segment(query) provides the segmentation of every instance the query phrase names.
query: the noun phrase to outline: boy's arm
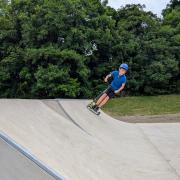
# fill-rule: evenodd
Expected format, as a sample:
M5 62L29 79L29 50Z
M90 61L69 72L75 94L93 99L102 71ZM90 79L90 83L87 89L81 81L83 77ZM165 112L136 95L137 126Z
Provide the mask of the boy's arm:
M116 89L115 94L117 94L123 90L125 86L125 83L123 83L121 87L117 90Z
M110 77L112 76L111 73L109 74L105 77L104 81L107 82Z

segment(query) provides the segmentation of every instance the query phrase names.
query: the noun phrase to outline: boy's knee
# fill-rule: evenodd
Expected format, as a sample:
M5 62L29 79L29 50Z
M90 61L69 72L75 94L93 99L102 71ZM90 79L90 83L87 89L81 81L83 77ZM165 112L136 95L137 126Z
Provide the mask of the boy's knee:
M111 98L108 96L105 98L108 100Z
M100 97L99 99L102 99L103 97L103 99L107 97L107 94L105 93L103 93Z

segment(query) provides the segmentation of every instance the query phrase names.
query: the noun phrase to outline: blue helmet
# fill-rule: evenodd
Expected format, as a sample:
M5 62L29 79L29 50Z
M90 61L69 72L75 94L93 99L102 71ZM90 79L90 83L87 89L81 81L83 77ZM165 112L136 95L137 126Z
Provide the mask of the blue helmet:
M127 72L128 70L129 69L127 64L124 63L120 65L120 68L122 68L126 70Z

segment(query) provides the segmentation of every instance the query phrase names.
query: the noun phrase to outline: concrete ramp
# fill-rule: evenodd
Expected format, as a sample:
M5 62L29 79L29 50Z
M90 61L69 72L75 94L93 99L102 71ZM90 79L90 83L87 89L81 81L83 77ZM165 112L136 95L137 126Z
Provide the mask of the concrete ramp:
M116 120L103 113L98 117L87 110L86 106L89 101L85 100L26 100L10 100L2 99L0 102L0 131L6 134L18 144L24 147L44 165L64 179L71 180L145 180L180 180L180 178L174 167L172 167L157 149L144 132L141 127L131 124L124 123Z
M54 177L50 175L29 159L1 138L0 139L0 179L3 180L52 180L55 178Z

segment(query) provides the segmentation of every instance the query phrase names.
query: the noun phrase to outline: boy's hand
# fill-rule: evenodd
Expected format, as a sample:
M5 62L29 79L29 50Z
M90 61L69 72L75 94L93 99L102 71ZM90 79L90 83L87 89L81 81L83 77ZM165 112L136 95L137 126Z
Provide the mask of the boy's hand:
M106 76L104 80L104 82L108 83L106 82L108 82L108 78L112 77L111 76L111 74L110 74Z
M119 92L119 90L114 91L115 94L118 94Z
M121 88L113 92L116 94L120 93L124 88L125 87L125 83L123 84L122 84Z

